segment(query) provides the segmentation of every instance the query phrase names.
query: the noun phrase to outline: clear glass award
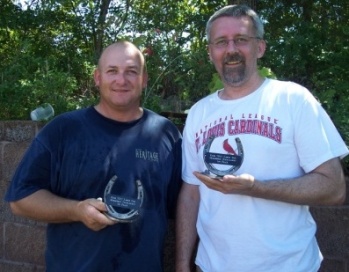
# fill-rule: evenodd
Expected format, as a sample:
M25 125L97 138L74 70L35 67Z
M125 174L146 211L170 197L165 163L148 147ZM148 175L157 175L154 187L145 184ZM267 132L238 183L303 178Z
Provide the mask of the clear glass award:
M115 174L109 181L105 189L104 194L104 201L106 205L107 209L106 215L111 219L118 222L123 223L129 223L135 221L139 216L141 207L143 202L144 194L143 188L142 184L140 180L136 180L135 183L137 190L134 197L127 196L119 194L112 194L112 188L117 185L116 180L117 182L117 177Z

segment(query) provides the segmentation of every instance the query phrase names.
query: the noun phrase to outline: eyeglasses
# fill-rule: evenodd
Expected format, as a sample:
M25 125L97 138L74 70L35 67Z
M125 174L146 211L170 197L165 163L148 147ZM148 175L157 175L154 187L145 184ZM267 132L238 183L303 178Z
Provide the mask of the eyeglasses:
M209 44L211 44L216 48L226 48L229 44L232 41L236 47L241 47L245 46L249 43L251 39L256 39L261 40L261 38L259 37L255 37L247 36L241 35L243 36L238 36L232 39L219 39L214 41Z

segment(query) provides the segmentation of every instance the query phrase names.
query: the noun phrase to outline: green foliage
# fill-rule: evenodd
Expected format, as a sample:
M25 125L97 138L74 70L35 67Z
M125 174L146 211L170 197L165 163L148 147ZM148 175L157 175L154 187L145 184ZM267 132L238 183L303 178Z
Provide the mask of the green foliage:
M152 110L159 113L162 111L160 104L161 106L161 97L160 97L157 95L153 94L149 94L147 98L145 100L144 94L142 98L142 103L144 107Z
M0 63L0 106L2 110L0 114L0 119L6 120L23 119L29 119L30 111L37 107L40 103L48 102L52 104L57 114L87 105L87 101L95 101L96 96L92 88L92 76L93 64L88 61L93 59L93 54L87 57L84 52L86 49L80 46L85 40L80 41L79 50L75 41L82 37L77 29L73 36L73 27L77 24L78 18L65 11L62 5L51 6L51 2L46 2L47 6L35 6L31 9L23 10L9 2L2 2L0 8L3 13L0 17L0 54L6 58Z
M213 66L209 64L204 37L204 30L206 21L211 14L212 10L218 6L221 1L198 1L194 3L193 1L162 1L158 2L150 1L137 1L133 7L134 13L130 15L130 19L133 25L141 35L137 40L138 45L144 50L148 66L149 76L149 81L148 88L145 95L145 101L147 101L147 97L154 94L158 95L163 99L168 99L176 96L178 100L186 100L189 104L194 102L208 93L207 87L214 72ZM139 18L145 18L141 21Z
M269 68L265 67L260 67L258 70L260 76L274 79L277 79L277 77L273 71Z
M218 73L214 73L212 77L212 81L210 82L208 88L209 86L210 93L212 93L218 90L223 88L224 87L222 82Z

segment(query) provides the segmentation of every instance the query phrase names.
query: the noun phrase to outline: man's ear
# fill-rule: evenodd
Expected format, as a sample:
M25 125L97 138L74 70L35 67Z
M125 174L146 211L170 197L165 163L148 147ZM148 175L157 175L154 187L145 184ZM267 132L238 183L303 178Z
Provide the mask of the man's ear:
M208 56L210 61L212 62L212 59L210 51L210 47L208 46L207 45L207 50Z
M100 74L98 69L95 69L94 74L94 79L96 88L97 87L99 87L100 83Z
M267 48L265 40L264 41L263 39L259 41L258 44L258 52L257 56L258 58L262 58L266 50L266 46Z
M148 79L148 74L149 73L145 72L143 74L143 80L142 85L143 89L147 87Z

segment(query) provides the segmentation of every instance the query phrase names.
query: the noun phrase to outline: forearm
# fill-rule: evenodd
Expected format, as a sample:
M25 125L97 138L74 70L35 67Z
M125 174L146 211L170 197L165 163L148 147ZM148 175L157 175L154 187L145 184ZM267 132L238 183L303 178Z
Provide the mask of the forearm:
M65 199L55 195L48 191L44 190L40 190L20 200L10 203L11 208L14 214L32 219L49 223L63 223L67 222L78 221L78 217L76 212L79 202L74 200Z
M186 189L182 190L179 196L177 212L176 221L176 272L183 272L190 271L191 264L197 240L197 236L196 225L198 210L199 202L199 198L197 186L192 187L193 185L184 184L183 187L188 187L189 190ZM193 195L190 194L194 191Z
M238 194L278 201L301 205L338 205L344 203L346 192L346 186L342 167L338 158L334 158L322 164L311 172L300 177L287 179L259 180L248 174L242 174L238 176L231 175L227 175L219 179L213 179L198 172L194 173L196 177L204 183L208 188L219 191L225 194Z
M329 183L327 179L317 173L311 173L299 178L286 180L287 179L273 180L262 182L256 181L254 187L248 195L261 198L285 202L301 205L338 205L343 203L345 199L345 183L339 182L337 188Z
M336 205L344 203L346 189L343 171L341 170L339 159L334 159L327 162L313 171L301 177L293 179L286 179L263 181L265 182L256 181L250 192L246 194L256 197L302 205Z
M40 190L20 200L9 203L14 214L35 220L50 223L82 222L85 226L94 231L98 231L108 226L116 224L116 221L109 218L104 214L107 210L105 205L102 201L92 198L87 199L80 201L63 198L53 194L46 190Z

